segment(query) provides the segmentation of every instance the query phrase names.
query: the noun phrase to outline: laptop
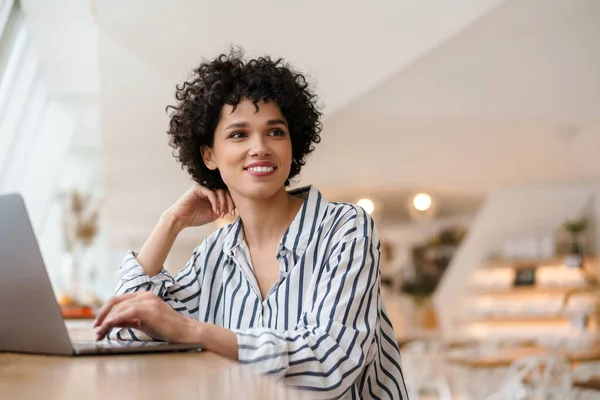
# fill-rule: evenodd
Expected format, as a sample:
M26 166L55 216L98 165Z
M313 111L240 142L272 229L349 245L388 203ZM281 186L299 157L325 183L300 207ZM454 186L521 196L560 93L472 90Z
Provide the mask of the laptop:
M116 341L112 340L75 342L71 341L51 284L23 199L19 194L0 195L0 352L12 352L68 356L79 355L92 355L128 353L143 353L171 351L200 351L199 344L173 344L162 342Z

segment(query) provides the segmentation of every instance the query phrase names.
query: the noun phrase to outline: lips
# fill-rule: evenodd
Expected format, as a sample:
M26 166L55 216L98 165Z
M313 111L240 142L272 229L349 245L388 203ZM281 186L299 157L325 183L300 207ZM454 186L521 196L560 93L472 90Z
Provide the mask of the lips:
M256 161L247 165L244 169L247 173L255 177L265 177L274 174L277 168L274 162L268 161Z
M266 161L256 161L249 164L244 167L245 170L252 168L259 167L267 167L276 168L276 166L274 162L264 160Z

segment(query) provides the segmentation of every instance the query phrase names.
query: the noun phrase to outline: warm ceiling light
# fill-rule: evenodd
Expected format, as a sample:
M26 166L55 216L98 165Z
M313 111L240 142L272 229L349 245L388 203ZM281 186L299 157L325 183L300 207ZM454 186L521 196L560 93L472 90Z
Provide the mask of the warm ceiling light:
M431 208L432 204L432 200L431 196L425 193L419 193L414 196L412 201L414 208L418 210L423 212L428 210Z
M375 205L373 201L367 198L363 198L363 199L358 200L357 205L363 208L367 213L371 215L374 211L375 209Z

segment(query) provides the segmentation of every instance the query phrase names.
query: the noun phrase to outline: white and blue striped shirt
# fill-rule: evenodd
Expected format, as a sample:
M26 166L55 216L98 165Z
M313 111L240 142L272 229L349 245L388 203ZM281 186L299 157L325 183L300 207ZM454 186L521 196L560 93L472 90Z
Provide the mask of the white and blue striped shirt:
M314 392L314 397L336 398L408 399L400 365L400 356L392 326L386 314L380 292L380 243L372 218L360 208L350 204L328 202L316 188L311 186L289 192L306 200L279 243L276 257L279 261L279 278L263 301L254 275L240 219L214 233L195 249L189 262L174 278L164 269L154 277L147 276L132 252L127 253L119 272L120 281L117 294L141 290L151 290L183 315L233 330L237 334L239 362L253 366L256 370L284 379L286 384ZM143 333L128 329L110 332L109 338L125 340L148 339Z

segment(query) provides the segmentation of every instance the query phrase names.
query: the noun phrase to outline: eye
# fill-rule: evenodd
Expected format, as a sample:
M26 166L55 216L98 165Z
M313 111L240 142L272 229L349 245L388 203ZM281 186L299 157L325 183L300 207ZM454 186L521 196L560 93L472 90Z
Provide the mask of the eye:
M235 132L229 136L230 138L237 139L242 138L246 136L244 132Z
M269 132L269 136L285 136L285 132L283 130L279 129L274 129Z

